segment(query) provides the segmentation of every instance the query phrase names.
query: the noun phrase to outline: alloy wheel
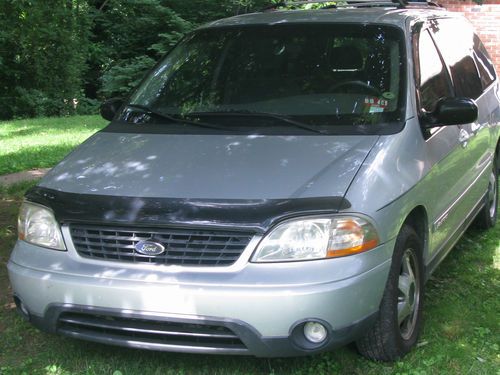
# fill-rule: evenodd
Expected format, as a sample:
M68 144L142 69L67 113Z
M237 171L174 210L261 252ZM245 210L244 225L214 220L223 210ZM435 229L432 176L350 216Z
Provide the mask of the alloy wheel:
M490 175L490 178L488 190L488 195L489 213L491 218L494 218L495 216L497 205L497 195L498 197L497 188L497 177L493 171Z
M418 312L420 301L420 279L415 252L413 249L407 249L404 253L402 260L401 269L398 282L398 301L397 305L399 329L402 338L408 340L412 335L416 325Z

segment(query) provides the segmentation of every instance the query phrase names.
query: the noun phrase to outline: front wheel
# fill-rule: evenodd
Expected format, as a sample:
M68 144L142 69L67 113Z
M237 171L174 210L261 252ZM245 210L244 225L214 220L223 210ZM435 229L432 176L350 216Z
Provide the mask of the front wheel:
M380 307L377 320L372 328L356 343L359 351L362 355L372 360L393 361L403 356L411 350L416 343L422 326L423 275L422 256L422 241L413 229L405 224L397 238L390 271L385 290Z

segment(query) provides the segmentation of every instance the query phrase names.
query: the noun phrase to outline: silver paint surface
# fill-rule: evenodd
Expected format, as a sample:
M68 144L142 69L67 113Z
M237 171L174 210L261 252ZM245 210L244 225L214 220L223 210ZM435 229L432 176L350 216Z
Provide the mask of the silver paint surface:
M379 136L256 136L141 134L121 134L101 132L95 135L72 153L45 176L39 186L72 193L145 197L231 199L276 199L333 196L343 196L349 184L369 151Z

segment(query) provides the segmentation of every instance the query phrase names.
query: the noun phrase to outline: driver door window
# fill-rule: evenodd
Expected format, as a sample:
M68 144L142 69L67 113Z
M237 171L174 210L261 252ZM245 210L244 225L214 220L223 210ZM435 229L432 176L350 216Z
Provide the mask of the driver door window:
M420 103L421 109L427 112L432 112L435 108L437 101L444 97L452 97L453 93L448 75L445 67L437 51L433 41L427 30L425 30L420 35L418 48L419 54L419 83L418 81Z

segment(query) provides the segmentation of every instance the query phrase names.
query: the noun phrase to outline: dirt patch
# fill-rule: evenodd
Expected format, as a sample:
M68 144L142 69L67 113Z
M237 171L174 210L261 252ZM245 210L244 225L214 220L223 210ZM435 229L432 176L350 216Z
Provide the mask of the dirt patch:
M37 169L16 173L4 175L0 176L0 185L8 186L14 184L25 181L29 181L37 179L43 177L51 168L40 168L42 169Z

